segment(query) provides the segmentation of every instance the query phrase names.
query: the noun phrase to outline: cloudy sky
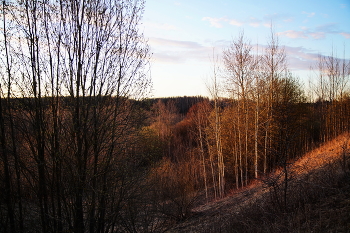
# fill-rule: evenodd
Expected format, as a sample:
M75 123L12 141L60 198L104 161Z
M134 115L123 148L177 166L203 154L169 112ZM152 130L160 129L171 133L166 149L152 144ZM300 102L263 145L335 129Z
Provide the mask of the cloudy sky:
M223 49L227 48L232 40L236 38L243 29L245 37L249 39L251 44L257 44L262 47L267 44L267 40L271 31L270 27L272 22L274 33L278 34L280 44L284 46L287 53L289 67L296 76L305 81L312 75L308 68L316 62L318 54L331 56L333 48L333 55L343 59L345 50L346 58L350 58L350 0L249 0L146 0L145 12L141 27L151 47L152 57L151 73L154 85L153 97L208 95L206 86L212 73L213 57L220 59Z

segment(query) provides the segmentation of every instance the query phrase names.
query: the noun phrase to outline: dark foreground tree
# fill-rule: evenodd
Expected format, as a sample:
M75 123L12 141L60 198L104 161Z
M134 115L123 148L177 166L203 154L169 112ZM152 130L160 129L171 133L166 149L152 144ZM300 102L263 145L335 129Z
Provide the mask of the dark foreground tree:
M121 228L126 220L124 208L136 194L130 191L141 182L142 173L133 171L138 164L136 146L138 117L130 99L138 99L146 96L150 90L150 80L147 70L149 59L149 48L138 28L144 7L144 1L118 0L69 0L65 1L43 0L7 1L3 0L1 12L1 112L0 116L1 136L1 186L5 192L1 197L0 232L32 231L51 232L73 231L78 232L110 232Z

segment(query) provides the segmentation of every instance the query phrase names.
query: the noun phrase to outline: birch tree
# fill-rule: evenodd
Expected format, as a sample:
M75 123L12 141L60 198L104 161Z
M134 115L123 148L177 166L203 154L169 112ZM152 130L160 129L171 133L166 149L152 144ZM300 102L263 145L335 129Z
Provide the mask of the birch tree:
M249 123L249 117L251 110L249 102L252 98L252 85L255 75L257 63L252 53L252 47L249 42L244 36L243 31L232 43L228 49L224 51L223 59L227 73L227 80L229 92L230 92L232 97L237 97L237 116L238 142L241 148L239 150L240 165L242 181L242 186L244 181L246 186L248 179L248 159L251 154L251 151L249 147L250 142ZM243 176L243 167L242 160L244 160L244 179Z
M266 106L267 110L266 115L266 119L264 127L265 134L264 137L264 153L263 172L265 175L268 170L268 157L274 153L273 149L274 137L273 133L275 127L273 123L274 111L274 103L278 98L277 84L279 80L285 75L287 70L286 59L286 54L284 48L279 45L279 41L277 37L271 29L270 39L269 37L268 44L261 59L263 73L265 77L268 91L266 99Z
M212 82L211 86L208 86L208 90L212 98L214 103L213 110L213 115L210 127L210 131L212 132L214 143L214 151L210 151L210 146L208 142L209 151L211 158L211 162L213 167L213 157L215 154L217 161L217 187L219 197L223 197L225 190L225 169L224 158L222 148L222 138L221 131L222 129L221 118L220 95L219 97L220 90L218 78L218 73L219 69L216 60L214 60ZM215 182L214 171L212 166L213 180L214 186L215 188Z
M345 57L345 48L344 51L343 59L337 58L333 48L332 49L332 53L328 56L319 55L317 63L315 68L313 68L316 72L316 82L314 90L318 99L317 99L321 105L321 110L323 113L320 117L324 127L321 131L323 140L327 140L334 137L343 131L341 130L348 127L343 123L347 121L342 117L348 114L344 112L346 108L344 105L345 97L349 90L349 78L350 76L349 71L350 63Z

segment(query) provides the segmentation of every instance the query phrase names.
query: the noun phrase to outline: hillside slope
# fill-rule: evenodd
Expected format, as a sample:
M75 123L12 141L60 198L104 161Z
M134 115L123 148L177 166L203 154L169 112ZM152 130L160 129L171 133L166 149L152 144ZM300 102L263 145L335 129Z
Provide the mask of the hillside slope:
M280 169L256 182L248 187L230 195L223 199L194 208L190 217L185 221L178 224L167 232L350 232L350 144L350 134L344 134L312 151L293 163L289 164L288 169Z

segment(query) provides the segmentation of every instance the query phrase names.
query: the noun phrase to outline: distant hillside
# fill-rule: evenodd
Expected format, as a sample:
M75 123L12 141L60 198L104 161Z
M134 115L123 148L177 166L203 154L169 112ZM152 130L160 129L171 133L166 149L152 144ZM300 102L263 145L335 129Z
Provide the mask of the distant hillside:
M231 194L226 198L196 207L192 211L192 215L185 221L178 224L168 232L350 232L350 145L350 134L344 134L312 151L293 163L288 164L287 169L279 169L267 177L263 177L246 188Z
M165 104L166 104L170 101L174 102L175 105L178 112L178 113L183 114L185 115L191 107L195 104L209 99L207 97L197 96L183 96L181 97L173 97L155 98L147 99L142 101L143 107L149 110L151 106L159 101L161 101Z

